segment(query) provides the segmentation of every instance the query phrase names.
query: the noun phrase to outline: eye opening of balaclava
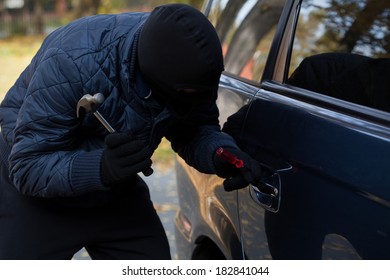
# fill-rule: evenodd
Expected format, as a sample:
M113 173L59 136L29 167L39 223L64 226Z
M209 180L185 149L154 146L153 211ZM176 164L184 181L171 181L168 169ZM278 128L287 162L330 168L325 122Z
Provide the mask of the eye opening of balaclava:
M138 46L138 63L142 76L152 89L153 94L175 109L185 106L193 106L200 102L215 99L219 80L223 67L223 61L221 45L217 34L214 28L207 18L198 10L188 5L180 4L169 4L155 8L144 24L141 31Z

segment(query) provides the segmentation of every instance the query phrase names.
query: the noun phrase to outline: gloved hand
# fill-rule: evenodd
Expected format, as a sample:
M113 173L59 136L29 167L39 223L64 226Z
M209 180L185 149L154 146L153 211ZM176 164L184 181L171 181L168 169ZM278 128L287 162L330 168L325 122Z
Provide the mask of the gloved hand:
M216 170L216 174L220 177L227 178L223 183L225 191L232 191L238 189L243 188L250 184L255 184L259 182L262 177L263 170L260 163L251 158L248 154L238 149L228 148L224 148L228 153L235 156L239 159L243 161L243 166L240 168L238 168L223 157L217 155L217 152L214 156L214 162Z
M136 139L127 133L113 133L106 136L105 141L106 146L101 161L101 177L104 184L108 186L119 183L135 175L142 170L147 170L152 164L151 158L153 151L140 140Z

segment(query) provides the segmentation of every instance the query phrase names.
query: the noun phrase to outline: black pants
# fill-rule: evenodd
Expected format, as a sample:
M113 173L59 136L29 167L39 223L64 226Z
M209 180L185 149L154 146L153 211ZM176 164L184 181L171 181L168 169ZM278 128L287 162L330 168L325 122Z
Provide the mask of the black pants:
M0 178L2 178L0 189L0 258L9 260L20 259L30 260L35 259L69 259L84 246L92 259L171 259L168 241L163 227L150 199L148 188L141 178L137 178L137 184L128 187L132 190L117 197L113 202L99 207L82 208L65 206L49 199L40 199L22 196L9 181L3 179L8 177L8 171L1 163Z

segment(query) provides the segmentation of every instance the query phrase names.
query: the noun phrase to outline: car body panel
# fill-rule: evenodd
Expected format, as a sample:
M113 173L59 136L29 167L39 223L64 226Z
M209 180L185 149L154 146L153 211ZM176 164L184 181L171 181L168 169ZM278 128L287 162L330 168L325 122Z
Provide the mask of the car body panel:
M312 107L305 111L298 107L275 102L259 98L252 104L246 119L245 131L240 136L236 136L240 145L257 160L275 170L279 170L281 166L272 166L271 161L264 162L264 158L273 158L273 161L288 162L293 168L279 173L281 178L281 189L282 203L278 213L264 212L261 206L253 203L253 199L248 190L240 191L240 215L245 222L241 221L244 236L248 231L255 239L244 237L246 253L250 259L263 257L254 246L265 228L269 245L273 258L291 259L296 258L322 258L322 247L324 238L332 233L346 238L362 258L385 258L389 256L390 246L388 234L390 233L390 194L389 190L390 174L388 164L390 157L390 141L375 131L367 132L367 127L363 125L360 120L356 120L355 126L330 119L327 114L319 115L318 108ZM264 228L259 226L259 233L255 235L253 224L264 220ZM264 239L258 246L263 246ZM246 215L252 219L245 219Z
M214 175L202 174L186 164L181 158L177 156L176 165L176 174L180 209L176 216L176 240L179 247L178 254L178 259L188 259L197 258L194 254L198 245L206 238L210 238L213 243L215 243L225 256L231 259L243 259L243 253L239 236L239 222L237 204L237 192L224 192L222 184L224 180ZM227 76L222 76L219 91L218 103L220 110L220 122L225 122L229 116L253 99L258 90L256 87L238 81L230 80ZM223 230L218 226L213 225L223 225ZM194 230L193 224L197 225ZM235 90L238 88L242 89L239 91Z

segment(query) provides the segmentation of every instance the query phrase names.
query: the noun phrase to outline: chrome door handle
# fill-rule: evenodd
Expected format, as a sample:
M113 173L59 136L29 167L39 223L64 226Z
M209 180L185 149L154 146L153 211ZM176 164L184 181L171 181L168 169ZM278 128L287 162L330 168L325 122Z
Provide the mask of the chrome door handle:
M250 194L253 200L267 210L273 212L278 212L280 206L281 196L281 184L280 175L276 172L270 172L268 176L265 177L258 183L256 185L252 184L249 187Z
M261 183L255 185L251 185L251 186L256 192L260 192L271 196L276 198L279 192L278 188L273 186L270 184L265 182L261 182Z

